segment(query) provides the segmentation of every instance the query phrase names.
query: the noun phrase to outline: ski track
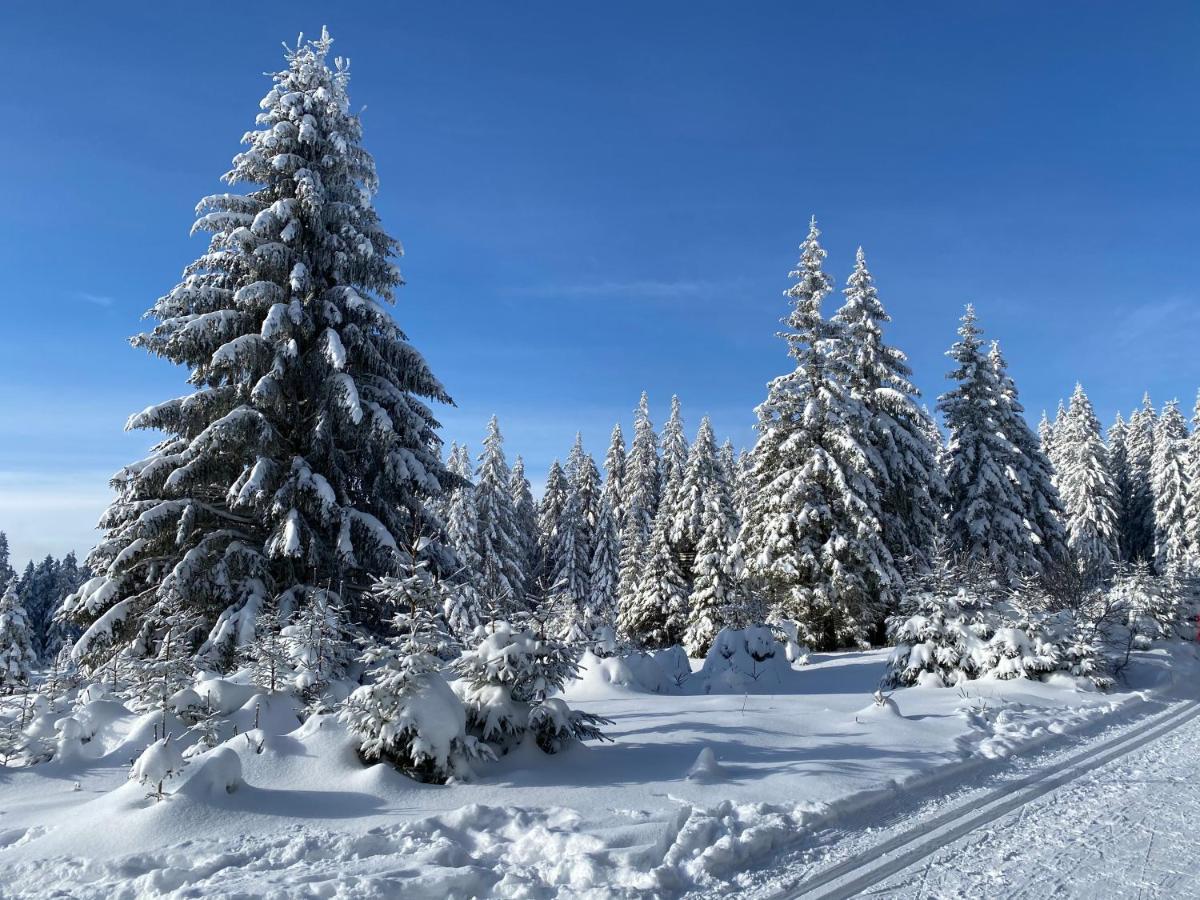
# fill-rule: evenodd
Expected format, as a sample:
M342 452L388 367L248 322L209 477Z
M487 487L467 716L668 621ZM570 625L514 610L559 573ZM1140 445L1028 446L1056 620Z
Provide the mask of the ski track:
M771 898L844 898L858 896L933 898L1133 897L1200 896L1200 836L1193 824L1200 819L1200 787L1195 778L1195 748L1200 746L1200 701L1189 701L1012 782L1007 782L981 796L970 795L960 803L874 845L858 849L832 866L802 879L775 880Z

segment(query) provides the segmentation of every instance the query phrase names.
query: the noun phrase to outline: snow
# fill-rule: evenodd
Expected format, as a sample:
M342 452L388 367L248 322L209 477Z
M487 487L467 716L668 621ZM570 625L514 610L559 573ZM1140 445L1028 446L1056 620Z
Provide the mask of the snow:
M85 725L84 756L0 771L0 858L9 891L18 898L58 890L76 897L239 896L564 897L729 892L734 885L820 829L885 798L930 794L944 778L1010 764L1042 746L1065 745L1103 725L1156 711L1200 673L1200 664L1189 645L1136 653L1130 685L1105 695L1063 675L1047 684L1026 680L970 682L962 689L912 687L892 692L880 705L873 696L885 668L887 651L813 654L809 665L779 668L780 686L769 692L730 691L723 674L704 675L706 663L692 661L693 673L675 684L677 653L603 659L584 653L581 677L569 683L562 699L571 707L611 718L614 743L578 745L549 756L527 741L496 761L476 763L474 780L439 786L417 783L386 765L363 766L355 751L356 741L333 716L314 716L301 726L289 699L214 677L194 685L195 694L230 714L240 733L191 758L157 803L138 785L126 784L130 760L151 747L136 773L150 779L183 763L152 733L161 715L133 716L97 689L73 716ZM719 646L736 651L724 662L786 651L751 631L724 633ZM660 692L646 689L638 670L651 675Z

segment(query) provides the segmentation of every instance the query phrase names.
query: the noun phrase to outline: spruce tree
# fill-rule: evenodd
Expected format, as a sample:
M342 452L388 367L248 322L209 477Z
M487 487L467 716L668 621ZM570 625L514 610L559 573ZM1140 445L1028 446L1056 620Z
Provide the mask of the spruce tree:
M1118 563L1129 559L1128 537L1131 532L1130 513L1132 484L1129 463L1128 438L1128 427L1119 410L1107 433L1107 444L1110 466L1116 492L1115 504L1118 522L1118 542L1119 552Z
M861 246L857 252L855 267L844 290L845 302L833 319L843 330L838 345L851 396L863 405L868 425L861 439L873 463L880 492L880 516L885 542L894 561L920 572L929 564L929 552L939 516L936 499L943 489L934 446L929 442L926 423L915 399L920 394L910 380L912 373L904 353L883 343L883 323L891 321L880 300Z
M4 531L0 531L0 583L7 584L16 574L11 565L9 544L7 536Z
M584 449L581 435L577 434L567 465L568 496L559 520L555 557L557 564L555 583L562 594L567 608L568 630L573 630L584 636L589 635L594 623L590 622L586 607L590 596L591 578L591 560L595 551L596 531L600 513L601 489L599 472L592 457Z
M1147 393L1141 408L1132 415L1129 422L1127 445L1130 485L1130 498L1127 516L1128 530L1125 536L1126 561L1153 563L1155 556L1156 527L1155 522L1155 504L1152 471L1156 433L1158 429L1158 417Z
M149 312L160 324L133 339L134 345L189 369L190 393L133 415L127 426L166 433L148 457L123 468L111 483L118 495L101 520L107 533L88 560L95 575L68 601L68 613L86 629L73 651L95 667L131 643L161 640L165 608L176 599L197 613L207 633L207 648L229 648L253 639L255 619L265 603L285 591L310 592L330 583L360 585L402 560L398 540L424 528L426 505L446 484L435 417L425 401L450 402L450 397L385 308L402 280L394 261L401 246L383 230L370 200L378 185L373 160L361 145L362 123L349 109L348 64L339 59L329 68L330 37L326 34L286 52L286 68L277 73L225 181L249 189L202 199L194 231L211 232L209 248ZM364 596L352 594L369 627L380 626Z
M671 515L669 509L664 505L659 508L645 553L635 590L627 609L623 611L622 630L637 645L648 648L663 648L681 642L687 623L688 586L670 540Z
M673 395L671 399L670 414L661 432L661 486L660 497L664 499L668 497L673 485L677 484L682 477L686 464L689 450L684 430L680 401L677 395Z
M514 608L523 602L525 577L524 540L512 499L512 475L503 452L503 440L496 417L492 415L484 442L475 484L474 497L477 514L478 554L481 559L487 561L480 584L483 595L489 597L507 597L509 605Z
M1185 469L1185 476L1188 493L1186 504L1184 533L1188 549L1188 571L1195 575L1200 568L1200 393L1198 393L1194 409L1193 429L1188 441Z
M561 555L561 527L563 515L571 494L570 484L562 467L556 458L552 463L547 475L546 485L538 509L538 544L534 569L535 594L544 601L562 588L556 582L562 567Z
M596 627L605 626L615 629L617 618L618 594L620 578L620 544L617 518L611 506L612 496L606 492L601 495L599 513L594 536L594 547L589 566L589 588L586 619L589 624L589 636L594 635Z
M824 648L865 643L868 632L880 622L895 589L893 560L883 540L879 496L870 454L860 441L868 418L862 405L844 386L848 376L840 362L846 355L828 348L843 338L840 325L822 319L821 302L833 286L821 267L825 256L814 219L801 249L800 264L790 275L797 281L786 293L793 305L784 334L796 369L770 382L766 400L757 408L759 437L754 450L753 496L741 537L750 574L764 583L775 617L798 621L805 642Z
M625 522L623 541L632 533L636 533L638 542L643 546L647 543L658 508L661 490L661 471L658 453L658 439L651 422L647 395L643 391L634 418L634 435L626 466L625 493L623 503Z
M1151 469L1154 503L1155 541L1155 566L1159 574L1182 574L1189 562L1190 552L1187 536L1187 513L1189 502L1189 487L1187 481L1188 433L1185 419L1179 409L1177 401L1172 400L1164 407L1156 428Z
M684 466L680 471L677 484L664 500L669 518L669 538L677 559L679 568L690 588L697 548L704 526L703 518L706 506L715 495L728 492L728 487L718 453L710 421L706 415L702 420Z
M1072 395L1064 424L1056 433L1056 445L1060 463L1058 482L1066 511L1069 547L1083 570L1104 578L1119 560L1119 525L1117 513L1117 488L1110 469L1108 452L1101 437L1100 424L1082 386L1078 383Z
M944 528L947 552L973 566L988 565L997 577L1008 582L1026 570L1032 555L1026 523L1025 503L1008 470L1017 452L1003 431L999 415L1005 404L992 362L985 355L973 306L968 305L958 331L960 338L947 354L958 364L949 376L956 386L939 398L938 405L950 435L945 454L947 462L946 483L950 502Z
M1027 573L1043 573L1051 571L1065 562L1068 552L1063 509L1053 465L1042 450L1040 441L1026 421L1015 382L1009 373L998 343L993 341L988 356L1000 392L1001 402L996 411L997 420L1010 445L1011 456L1008 466L1008 473L1020 495L1023 506L1022 514L1029 540L1026 546L1027 555L1022 570Z
M13 693L19 685L27 684L38 659L33 647L31 623L18 594L16 578L10 578L0 598L0 692Z
M608 505L611 517L617 530L618 538L624 532L625 510L627 457L624 437L621 427L618 423L613 426L609 448L604 459L604 482L602 492L604 500Z
M515 459L511 472L509 491L520 542L522 570L524 574L522 595L528 591L533 581L537 560L537 549L539 540L537 506L533 498L531 485L525 473L525 465L522 457L518 455Z
M451 491L446 516L446 541L456 558L456 565L453 574L454 579L477 593L481 593L484 586L484 572L483 559L480 554L479 522L470 454L466 445L455 446L454 453L448 464L449 471L457 480Z

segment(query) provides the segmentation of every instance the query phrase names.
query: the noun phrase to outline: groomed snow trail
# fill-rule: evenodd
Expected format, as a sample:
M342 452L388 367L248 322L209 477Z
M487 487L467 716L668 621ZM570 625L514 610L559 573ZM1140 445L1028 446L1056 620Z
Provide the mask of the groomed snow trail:
M1200 834L1194 827L1200 819L1200 776L1196 748L1200 746L1200 701L1187 701L1108 740L1097 742L1072 755L928 819L772 895L778 898L845 898L863 895L898 897L1124 897L1200 895Z

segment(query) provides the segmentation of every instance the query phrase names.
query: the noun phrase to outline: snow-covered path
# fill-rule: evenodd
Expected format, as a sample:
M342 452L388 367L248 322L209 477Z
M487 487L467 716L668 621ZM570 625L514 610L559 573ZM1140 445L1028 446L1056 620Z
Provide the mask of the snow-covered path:
M1200 787L1196 751L1200 743L1200 704L1192 702L1036 769L983 794L968 794L945 810L918 816L916 823L845 853L839 863L772 893L778 897L831 897L876 896L925 898L1146 897L1200 896Z

